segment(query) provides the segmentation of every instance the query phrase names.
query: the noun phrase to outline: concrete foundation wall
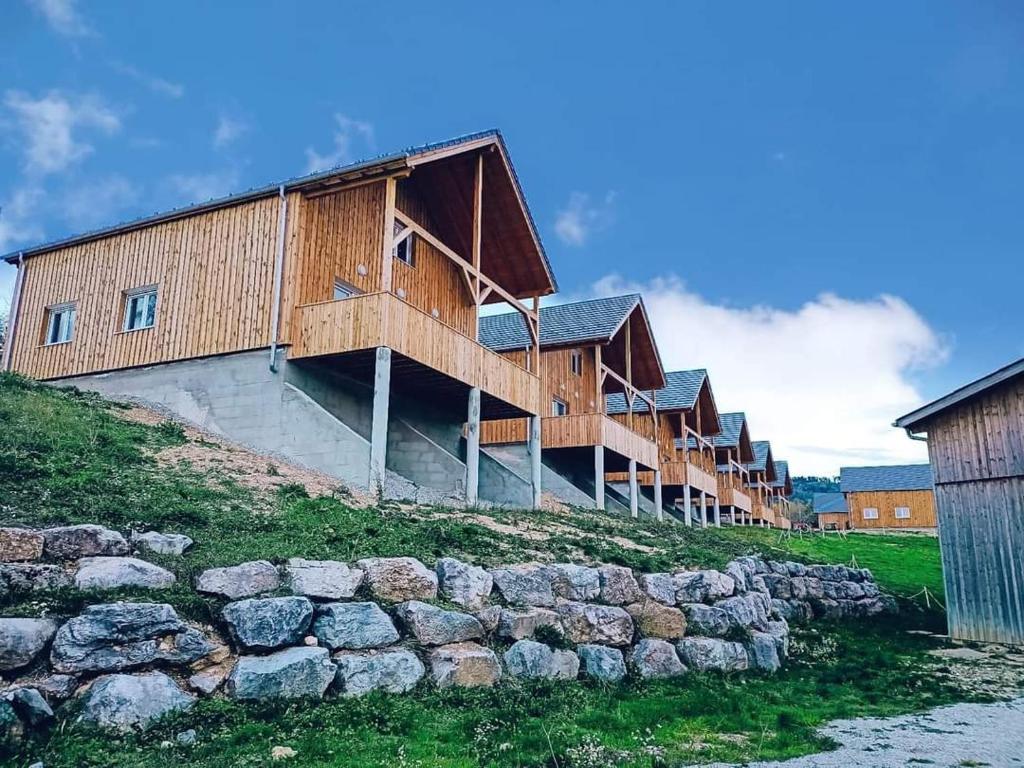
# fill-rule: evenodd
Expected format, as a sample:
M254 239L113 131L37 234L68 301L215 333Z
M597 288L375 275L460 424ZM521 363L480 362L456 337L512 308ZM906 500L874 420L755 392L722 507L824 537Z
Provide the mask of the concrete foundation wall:
M523 460L525 464L525 475L521 466L515 469L504 461L504 457L482 447L480 451L479 498L484 501L515 508L530 508L532 504L532 486L530 480L529 458L523 446Z

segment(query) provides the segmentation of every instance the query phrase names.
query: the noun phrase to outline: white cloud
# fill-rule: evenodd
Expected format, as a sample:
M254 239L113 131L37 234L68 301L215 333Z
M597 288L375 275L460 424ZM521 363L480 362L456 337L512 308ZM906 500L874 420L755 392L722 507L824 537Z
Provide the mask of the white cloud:
M83 37L90 36L95 33L77 11L77 0L29 0L29 4L44 17L53 30L66 37Z
M41 240L45 233L35 220L40 205L45 195L41 188L34 186L28 186L16 190L7 198L0 201L0 254L4 254L23 244Z
M566 207L559 211L556 218L555 227L556 234L563 243L572 246L583 246L591 235L610 226L614 218L615 191L608 191L600 203L593 204L589 195L581 192L572 192Z
M240 120L234 119L226 115L221 115L216 126L213 137L213 144L215 148L220 149L225 148L236 140L248 129L248 125Z
M131 208L138 202L140 194L138 187L122 176L114 175L101 180L72 189L65 195L61 209L62 216L75 228L84 229L113 224L120 214Z
M754 439L770 439L776 459L788 459L794 475L833 475L844 464L883 464L928 460L923 445L890 426L893 419L919 405L923 400L908 377L915 371L943 362L948 356L947 344L907 302L889 294L863 302L825 293L792 311L765 306L742 308L716 304L691 291L677 278L659 279L641 287L611 276L596 283L593 291L601 296L641 289L667 370L707 367L720 411L745 410Z
M113 61L112 65L115 70L138 82L153 92L178 100L184 96L185 90L184 85L142 71L131 65Z
M369 122L352 119L337 112L334 116L337 128L333 136L333 148L322 155L310 146L306 148L307 172L311 173L329 169L355 160L354 151L372 152L375 144L373 126Z
M71 97L54 90L39 98L34 98L21 91L7 91L4 104L14 118L26 141L23 145L25 170L30 174L36 175L63 171L92 152L93 146L78 136L80 129L90 129L109 135L120 131L121 123L117 114L94 96Z
M169 179L170 185L186 204L202 202L212 199L223 197L237 190L238 182L238 174L236 170L230 170L193 174L174 174Z

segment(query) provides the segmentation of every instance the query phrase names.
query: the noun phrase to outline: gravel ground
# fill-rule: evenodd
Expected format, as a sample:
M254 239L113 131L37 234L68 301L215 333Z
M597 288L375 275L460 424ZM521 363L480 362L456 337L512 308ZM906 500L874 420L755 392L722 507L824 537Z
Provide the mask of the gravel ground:
M820 731L842 745L838 750L779 762L763 762L747 764L751 768L896 768L930 766L938 768L965 768L969 766L989 766L993 768L1024 768L1024 697L1009 701L989 704L960 704L936 709L923 714L886 718L869 718L834 721ZM724 763L700 768L735 768Z

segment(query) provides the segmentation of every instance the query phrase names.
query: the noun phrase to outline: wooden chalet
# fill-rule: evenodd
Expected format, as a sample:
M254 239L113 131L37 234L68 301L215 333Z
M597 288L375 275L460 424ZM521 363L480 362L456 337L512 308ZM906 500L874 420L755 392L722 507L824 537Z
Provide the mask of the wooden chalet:
M814 494L812 501L812 510L816 516L817 529L824 531L829 530L850 530L849 513L845 495L840 492L824 492Z
M772 492L769 505L775 510L775 521L778 528L788 529L792 527L791 518L791 508L790 497L793 492L793 485L789 470L788 460L774 460L776 480L769 484Z
M458 426L439 463L464 475L459 481L470 504L477 499L479 421L533 416L532 439L539 442L539 415L549 407L539 371L538 300L557 288L501 134L490 131L392 154L9 254L5 259L18 267L10 336L3 367L43 380L69 380L108 392L142 393L217 431L375 488L392 466L389 447L395 440L395 399L408 398L429 406L436 422ZM497 302L511 305L524 331L515 354L499 354L477 341L481 306ZM335 375L359 383L366 398L352 406L340 404L331 384ZM233 401L221 408L218 362L243 353L251 357L232 360ZM601 367L601 381L617 380L626 346L620 336ZM646 358L635 366L643 386L653 386L662 380ZM337 458L347 450L363 465L352 477L345 474L351 462ZM403 448L429 428L406 428ZM532 477L533 500L539 504L539 470ZM242 365L260 355L263 367ZM601 385L594 385L592 397L600 401Z
M545 462L587 495L598 509L606 509L606 472L625 472L631 479L628 504L632 516L639 514L638 471L653 471L659 468L655 400L648 392L665 387L665 376L642 298L637 294L548 306L540 310L540 334L541 408L546 412L540 421L542 451ZM524 363L531 338L519 312L481 317L481 342L513 363ZM484 424L481 441L488 446L523 444L527 437L527 426L523 419L510 419ZM606 397L619 393L631 406L632 413L613 417L606 407Z
M710 440L714 448L717 474L716 481L717 491L715 496L720 508L720 515L725 514L733 525L751 524L752 501L749 492L750 472L746 465L755 459L754 452L744 412L728 412L719 415L721 432ZM692 438L689 442L691 450L695 444Z
M754 460L746 465L750 473L748 488L752 506L751 517L753 522L758 525L771 527L776 525L775 509L771 506L772 490L772 484L777 481L776 469L771 450L770 441L753 441Z
M840 489L846 498L850 524L852 529L935 529L936 521L932 471L928 464L852 467L842 467L840 473Z
M1024 645L1024 359L1020 359L896 420L895 426L905 429L910 438L927 440L930 462L934 472L934 489L950 636L955 638L986 642Z

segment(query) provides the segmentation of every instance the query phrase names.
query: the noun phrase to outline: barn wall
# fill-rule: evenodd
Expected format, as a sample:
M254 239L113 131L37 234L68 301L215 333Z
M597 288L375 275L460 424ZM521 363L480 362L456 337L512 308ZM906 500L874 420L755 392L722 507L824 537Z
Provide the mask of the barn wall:
M857 529L905 528L932 528L936 526L934 494L931 490L917 490L913 491L850 492L846 496L852 526ZM894 510L898 506L910 507L910 519L896 519ZM879 510L879 519L864 519L863 509L873 507Z

